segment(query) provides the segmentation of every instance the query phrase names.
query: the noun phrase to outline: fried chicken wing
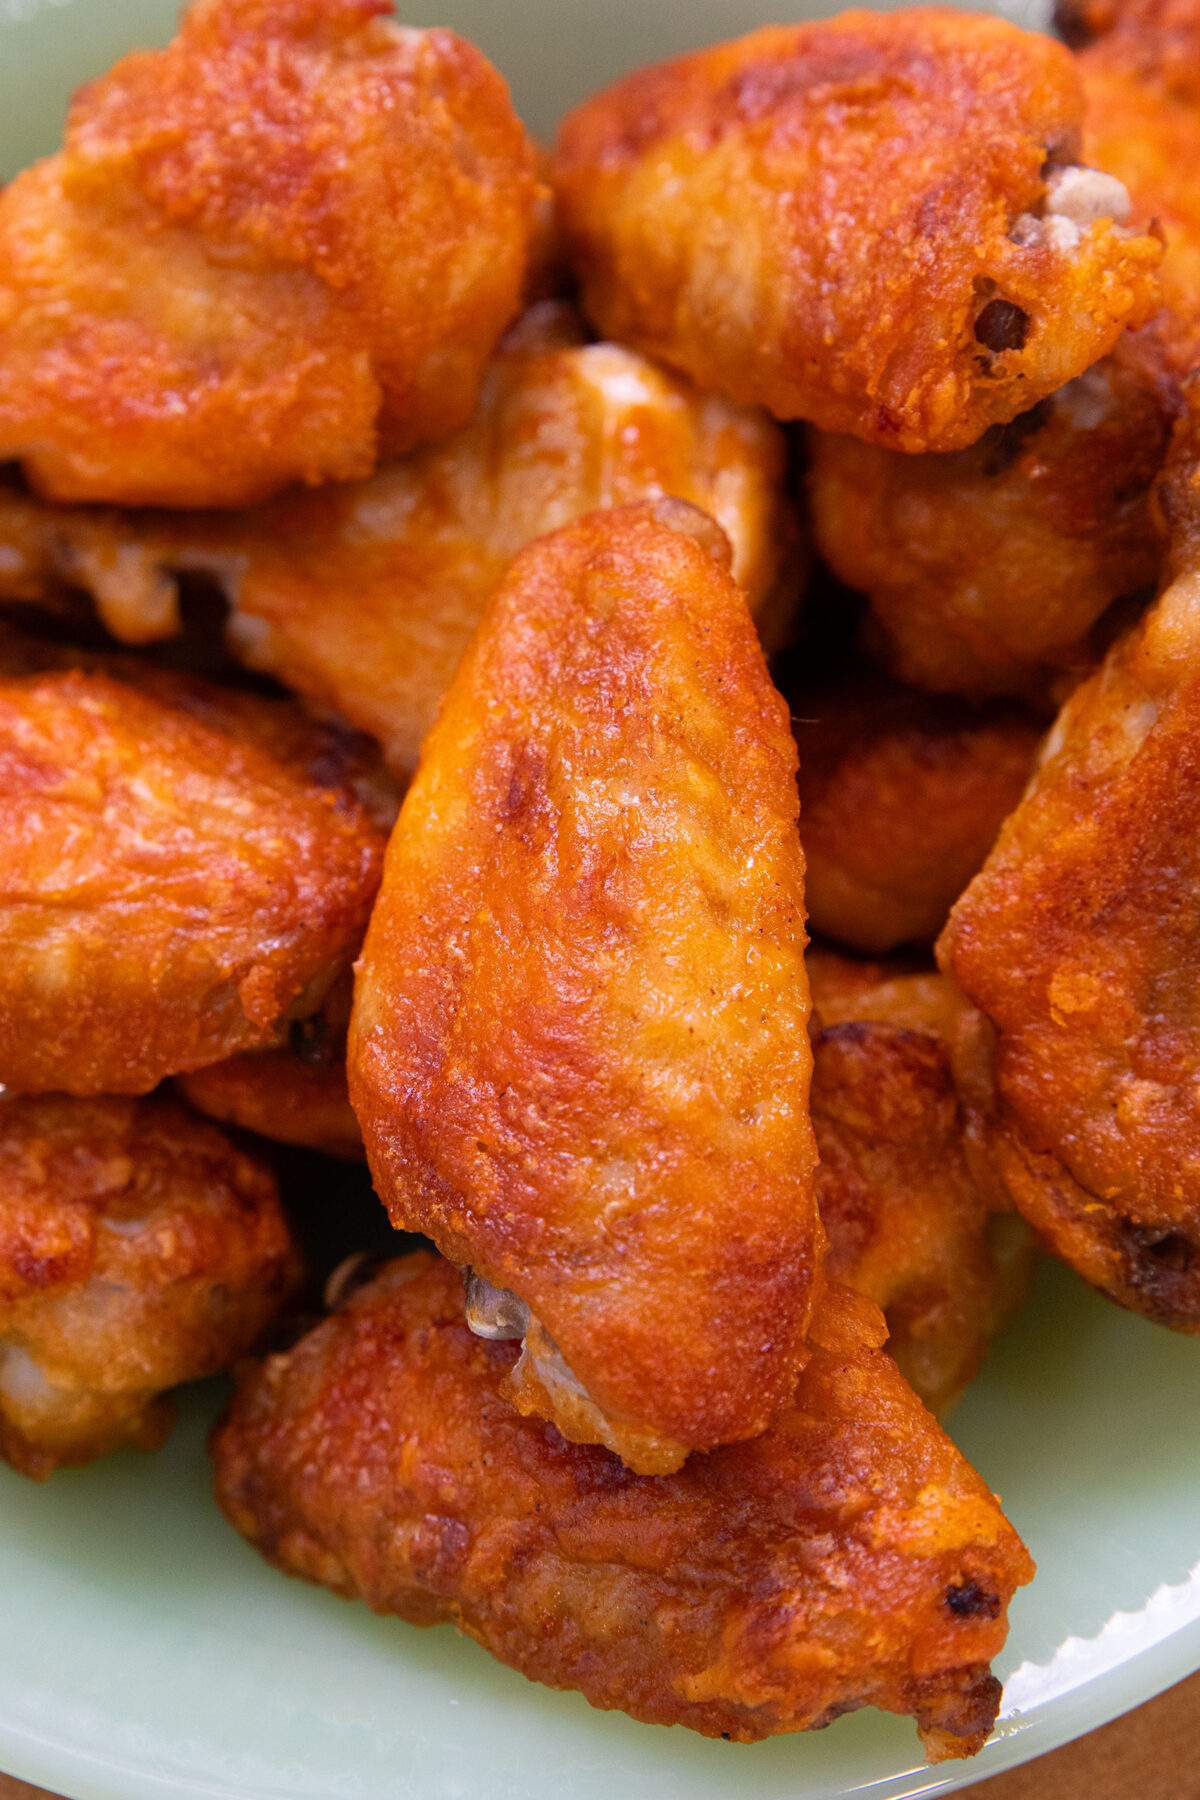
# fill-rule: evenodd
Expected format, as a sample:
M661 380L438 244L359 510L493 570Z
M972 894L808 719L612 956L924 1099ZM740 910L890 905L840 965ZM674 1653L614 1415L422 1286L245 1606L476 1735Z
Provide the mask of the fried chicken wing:
M1176 381L1200 355L1200 192L1192 176L1200 152L1200 9L1154 0L1154 4L1119 7L1109 35L1077 59L1087 104L1083 151L1088 162L1118 178L1129 194L1134 223L1165 235L1161 283L1164 306L1150 329L1122 336L1113 354L1005 429L994 429L972 449L940 457L904 459L849 438L813 433L811 495L818 546L842 581L870 596L872 645L902 678L936 690L975 694L1043 691L1060 671L1088 671L1099 658L1094 629L1112 603L1157 584L1164 548L1149 498L1182 405Z
M0 551L8 546L9 581L0 562L0 593L26 599L66 577L90 589L110 630L137 643L179 628L164 594L175 594L171 570L200 569L221 580L235 606L228 633L235 655L378 738L395 773L408 774L488 596L522 545L594 508L672 493L712 512L734 543L734 574L746 590L767 648L776 648L790 621L804 575L798 525L784 494L785 449L781 433L763 413L705 395L617 345L584 344L576 315L560 303L532 308L492 361L473 422L443 445L382 467L367 482L292 494L250 514L201 521L50 507L9 494L9 523L0 492Z
M377 459L454 430L469 417L486 361L521 299L535 193L532 153L501 78L481 54L450 32L400 29L386 0L196 0L167 50L134 53L75 97L62 150L18 176L0 198L0 460L20 459L39 489L60 499L185 506L243 505L293 483L364 477Z
M206 1115L281 1142L312 1149L334 1156L359 1159L364 1155L360 1130L349 1100L344 1062L311 1064L287 1046L278 1050L244 1054L179 1077L176 1085L191 1104Z
M826 1271L879 1304L888 1324L888 1351L925 1404L944 1413L980 1370L990 1339L1020 1305L1032 1274L1034 1249L1028 1229L1010 1211L995 1210L992 1184L976 1180L953 1064L953 1038L963 1003L943 977L932 973L899 974L881 964L854 964L830 953L809 951L808 962L814 1003L811 1112L818 1145L817 1198L828 1241Z
M213 1440L219 1501L232 1523L279 1567L422 1626L448 1620L533 1680L582 1691L592 1705L743 1741L819 1726L865 1704L914 1716L931 1760L974 1754L991 1730L1000 1690L987 1665L1004 1642L1009 1597L1033 1575L1032 1562L992 1496L877 1348L883 1329L871 1304L835 1287L817 1312L812 1357L780 1421L758 1440L693 1457L679 1473L656 1480L633 1474L603 1448L565 1445L553 1426L516 1414L502 1398L515 1347L482 1341L465 1329L461 1280L450 1266L422 1253L400 1260L295 1348L249 1375Z
M1155 220L1167 247L1161 270L1164 323L1178 366L1189 371L1200 356L1200 196L1193 174L1200 151L1200 10L1193 0L1158 0L1131 5L1126 2L1116 7L1111 30L1077 58L1088 102L1084 143L1087 158L1112 171L1128 189L1136 222Z
M1158 244L1119 230L1127 200L1118 183L1081 182L1077 162L1084 103L1079 78L1064 48L993 18L931 8L882 13L854 11L818 23L774 28L633 75L581 106L562 127L556 171L560 217L580 274L587 310L605 333L680 367L702 385L894 450L956 450L1019 414L1091 365L1154 306Z
M1200 905L1194 846L1200 739L1200 423L1194 410L1174 450L1165 502L1173 523L1173 578L1148 616L1114 647L1100 670L1071 697L1047 741L1034 784L1006 824L986 865L953 911L938 950L944 969L991 1021L995 1152L1015 1203L1054 1251L1109 1297L1183 1331L1200 1332L1200 1027L1196 1015L1197 968L1200 964Z
M898 677L924 688L979 697L1007 693L1041 696L1061 675L1089 669L1097 659L1093 630L1115 601L1154 586L1165 550L1151 504L1151 491L1183 404L1167 347L1157 329L1123 335L1112 354L1007 426L995 427L969 449L939 455L903 456L848 436L811 433L809 487L815 535L821 553L841 580L869 597L867 645Z
M212 682L129 653L91 650L22 631L0 622L0 677L23 676L58 670L77 670L130 684L169 708L185 713L213 731L265 753L303 783L325 789L348 803L360 805L382 832L390 831L399 810L400 791L382 764L377 744L365 735L329 718L317 719L296 702Z
M226 1368L255 1343L297 1283L300 1264L268 1169L167 1100L76 1099L46 1096L0 1099L0 1455L29 1477L44 1478L58 1465L84 1462L122 1445L157 1448L174 1422L169 1388Z
M382 835L347 790L320 787L262 752L106 675L73 671L0 680L0 1082L17 1090L86 1094L147 1092L164 1076L279 1041L290 1018L312 1012L358 947L381 872Z
M947 698L931 698L876 676L859 672L830 687L797 696L793 724L800 757L801 832L806 861L806 893L810 924L816 931L862 950L881 953L906 943L933 943L954 901L983 862L1005 816L1018 801L1030 775L1043 726L1017 707L1000 705L978 710Z
M646 1473L678 1467L689 1449L758 1435L786 1400L801 1362L821 1247L812 1189L802 857L796 827L795 750L718 527L695 508L673 499L595 513L524 550L491 602L456 677L399 816L358 973L350 1038L350 1087L378 1190L398 1227L421 1231L483 1279L476 1313L481 1329L524 1335L526 1351L509 1388L517 1405L552 1416L570 1439L605 1442Z
M364 1156L361 1132L349 1100L346 1069L346 1038L352 995L350 972L336 982L317 1013L291 1024L287 1045L275 1050L246 1053L177 1077L177 1088L197 1111L274 1140L356 1160Z

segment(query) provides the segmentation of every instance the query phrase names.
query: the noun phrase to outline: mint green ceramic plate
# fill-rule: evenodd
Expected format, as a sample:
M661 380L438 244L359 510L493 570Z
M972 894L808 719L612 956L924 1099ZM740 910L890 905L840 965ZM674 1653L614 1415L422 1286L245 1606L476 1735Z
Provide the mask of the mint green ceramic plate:
M613 1800L824 1800L855 1793L880 1799L941 1794L1053 1748L1147 1698L1200 1665L1200 1342L1185 1341L1107 1306L1060 1269L1046 1265L1029 1309L1008 1334L954 1420L954 1436L1004 1500L1041 1566L1036 1581L1013 1605L1002 1724L973 1765L926 1770L910 1723L868 1713L842 1720L828 1732L746 1748L639 1725L529 1684L444 1628L422 1633L273 1574L225 1525L212 1502L203 1442L220 1390L196 1390L166 1451L150 1458L126 1453L38 1488L0 1468L0 1768L80 1800ZM630 64L806 9L756 0L423 0L405 14L416 23L449 22L479 41L509 74L525 117L546 132L560 108ZM68 90L134 43L164 41L175 13L170 0L0 0L0 175L56 143Z

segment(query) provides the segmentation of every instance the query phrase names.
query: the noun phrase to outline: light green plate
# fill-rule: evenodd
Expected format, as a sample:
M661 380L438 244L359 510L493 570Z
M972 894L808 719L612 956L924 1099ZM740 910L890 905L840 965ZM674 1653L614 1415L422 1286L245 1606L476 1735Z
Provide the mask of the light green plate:
M220 1392L197 1390L165 1453L120 1456L37 1487L0 1468L0 1768L80 1800L613 1800L821 1800L865 1792L877 1800L942 1793L1035 1756L1137 1704L1200 1665L1200 1347L1106 1306L1060 1269L1046 1265L1031 1307L1007 1336L953 1422L956 1439L1002 1497L1041 1566L1013 1607L1002 1724L979 1760L934 1772L921 1765L911 1723L864 1713L825 1732L745 1749L592 1712L580 1698L535 1688L444 1628L422 1633L273 1574L225 1525L213 1505L202 1440ZM762 22L755 0L454 0L422 3L406 13L415 23L450 22L480 42L509 74L525 117L546 132L560 108L630 64ZM0 174L55 144L69 88L134 43L164 41L175 9L163 0L0 0ZM1013 0L1012 15L1029 22L1037 0ZM801 17L804 5L783 4L773 16Z

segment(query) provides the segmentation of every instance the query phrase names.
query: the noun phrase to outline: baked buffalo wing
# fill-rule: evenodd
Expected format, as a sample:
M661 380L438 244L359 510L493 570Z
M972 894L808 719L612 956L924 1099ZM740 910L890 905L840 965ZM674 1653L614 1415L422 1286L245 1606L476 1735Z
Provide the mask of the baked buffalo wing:
M1078 167L1084 102L1079 76L1063 46L994 18L929 7L886 13L854 11L817 23L769 28L631 76L579 107L562 126L555 172L561 222L581 278L585 306L603 332L680 367L701 384L894 450L959 449L1021 413L1091 365L1154 307L1158 243L1120 230L1128 200L1119 183Z
M955 907L938 949L945 970L990 1021L995 1153L1015 1203L1051 1248L1110 1298L1184 1331L1200 1332L1200 1027L1196 1015L1197 969L1200 964L1200 885L1196 865L1196 794L1200 776L1200 429L1194 412L1174 450L1163 502L1173 525L1172 580L1146 618L1117 643L1100 669L1072 695L1047 741L1032 789L1007 822L987 863Z
M1004 817L1016 804L1028 780L1043 727L1036 719L1013 706L995 705L977 710L947 697L932 698L870 674L859 673L796 698L793 725L800 757L801 832L805 853L809 924L818 932L864 951L883 952L909 942L932 944L957 897L986 858Z
M996 1198L994 1181L980 1181L969 1135L970 1118L955 1084L956 1035L965 1005L941 975L856 963L825 951L810 951L807 958L813 997L811 1111L818 1147L817 1198L828 1241L826 1273L876 1301L886 1315L888 1350L923 1402L944 1413L977 1374L992 1337L1023 1301L1032 1272L1033 1250L1028 1228Z
M565 1444L552 1425L517 1414L504 1400L516 1346L482 1340L466 1329L461 1279L452 1267L421 1253L396 1262L286 1355L273 1356L247 1378L213 1440L219 1501L233 1524L277 1566L423 1626L447 1619L532 1680L580 1690L593 1705L742 1741L819 1726L864 1704L914 1716L931 1760L973 1754L989 1734L1000 1692L987 1666L1004 1642L1008 1599L1034 1570L996 1501L877 1348L884 1332L875 1307L835 1286L813 1321L813 1352L789 1404L765 1436L691 1458L679 1473L657 1479L634 1475L604 1448Z
M20 459L34 484L54 498L181 506L242 505L295 482L363 477L377 460L454 429L469 417L485 362L520 301L535 198L532 154L501 78L481 54L449 32L400 29L386 0L196 0L167 50L133 53L75 97L62 150L19 175L0 198L0 460Z
M0 1099L0 1454L23 1473L41 1479L61 1464L81 1463L123 1445L154 1449L169 1431L175 1413L167 1391L181 1382L219 1372L253 1346L296 1284L300 1268L271 1175L260 1162L236 1149L216 1130L167 1100L79 1099L45 1096Z
M710 510L732 539L735 576L745 588L768 650L777 646L789 623L803 572L797 524L783 494L785 453L782 435L763 413L699 393L634 353L613 345L585 344L576 316L563 304L544 303L528 313L490 364L472 423L442 445L381 467L369 481L290 494L256 511L209 520L54 507L11 493L0 492L0 550L8 546L9 577L0 558L0 597L33 598L65 578L89 589L108 628L127 641L149 641L179 629L172 570L200 570L218 579L234 605L227 633L234 655L377 737L397 774L409 773L488 595L523 544L593 508L671 493Z
M0 1082L16 1090L89 1094L146 1092L165 1076L283 1040L291 1019L312 1013L357 950L379 879L383 836L347 786L322 786L269 754L109 675L73 670L0 679Z
M552 1416L569 1439L607 1443L644 1473L678 1467L689 1449L759 1435L786 1400L801 1364L821 1247L812 1189L802 855L796 830L795 749L718 526L693 507L673 499L595 513L524 550L487 607L430 737L389 846L384 879L358 969L349 1058L351 1092L377 1188L398 1227L425 1232L451 1260L474 1269L473 1317L481 1330L524 1337L526 1350L506 1389L518 1407Z

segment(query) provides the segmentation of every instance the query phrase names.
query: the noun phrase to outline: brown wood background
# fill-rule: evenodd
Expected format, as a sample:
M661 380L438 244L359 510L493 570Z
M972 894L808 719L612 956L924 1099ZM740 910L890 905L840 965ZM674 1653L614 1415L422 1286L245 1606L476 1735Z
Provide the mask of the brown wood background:
M1200 1676L1199 1672L1156 1699L1085 1738L1011 1772L961 1791L960 1800L1200 1800ZM0 1800L56 1800L25 1783L0 1775Z

